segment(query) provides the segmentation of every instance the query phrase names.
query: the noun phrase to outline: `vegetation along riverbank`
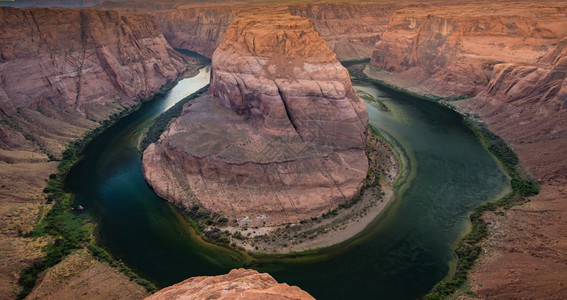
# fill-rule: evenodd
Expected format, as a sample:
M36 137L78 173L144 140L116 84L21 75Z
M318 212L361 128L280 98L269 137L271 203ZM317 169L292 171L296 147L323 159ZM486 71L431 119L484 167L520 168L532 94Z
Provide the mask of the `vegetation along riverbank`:
M100 126L87 133L80 139L70 143L64 151L58 164L57 173L50 175L46 186L43 191L46 196L47 203L51 208L39 222L32 231L21 234L27 237L39 237L50 236L51 242L43 248L45 256L21 271L18 282L23 288L17 297L22 300L32 291L40 274L59 263L71 254L80 249L86 249L101 262L107 263L150 291L157 290L153 284L139 276L120 261L116 260L108 253L96 245L93 235L95 228L94 224L89 221L78 218L72 211L73 195L64 189L64 180L71 167L81 159L81 153L91 141L122 118L139 109L145 103L158 98L175 86L178 80L164 84L154 96L143 99L136 105L113 115L105 121L101 122ZM198 68L194 68L187 73L183 77L190 77L198 74Z
M426 297L428 299L442 299L458 291L462 293L468 293L466 287L467 275L482 252L481 242L488 236L488 225L482 216L485 212L490 211L504 215L506 210L513 206L522 204L530 200L526 197L538 195L539 187L537 183L521 171L518 157L502 138L490 131L486 125L478 120L474 115L463 113L454 107L450 102L467 99L463 97L457 98L436 96L432 93L410 83L401 82L397 85L397 79L387 80L381 80L376 78L395 77L395 75L374 68L369 71L365 63L349 65L349 71L352 77L358 80L375 84L382 87L407 94L425 100L437 102L456 111L463 116L465 123L481 140L489 152L494 156L510 178L512 191L497 200L487 202L482 204L472 211L469 218L471 223L470 231L457 244L455 251L458 260L455 273L451 278L436 285ZM378 75L374 78L371 74Z

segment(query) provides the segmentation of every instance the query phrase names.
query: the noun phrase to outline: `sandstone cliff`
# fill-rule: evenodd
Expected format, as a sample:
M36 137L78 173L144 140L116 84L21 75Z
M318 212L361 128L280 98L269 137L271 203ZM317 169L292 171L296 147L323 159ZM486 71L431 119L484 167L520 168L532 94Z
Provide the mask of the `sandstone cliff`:
M56 157L70 139L79 137L85 130L96 126L98 122L152 95L165 83L173 81L186 70L186 59L176 52L167 44L154 20L146 15L106 11L74 10L22 9L2 8L0 12L0 59L0 117L3 121L0 137L0 149L43 150Z
M381 35L386 31L389 20L392 14L397 10L410 4L408 2L398 1L389 3L388 1L372 2L362 2L364 1L348 2L326 2L300 3L290 4L288 8L291 14L304 17L310 19L317 32L324 38L339 60L348 60L370 58L376 42L380 40Z
M211 88L212 95L192 102L155 144L150 145L144 153L143 166L146 178L161 197L190 208L197 204L238 221L241 226L256 225L272 225L293 222L319 215L349 201L359 193L368 169L365 146L368 117L365 105L352 88L348 73L305 18L292 16L285 10L270 10L242 12L228 28L224 42L213 55Z
M372 56L371 65L387 71L399 73L402 77L409 78L429 88L433 93L444 96L474 96L488 85L494 66L499 63L533 64L556 44L567 32L566 8L564 3L555 3L537 4L528 2L518 5L513 3L450 5L401 9L393 15L387 30L377 44Z
M193 277L175 285L163 289L145 299L154 300L167 299L167 300L186 299L271 299L292 299L296 300L309 299L314 299L311 295L295 286L289 286L285 283L281 284L268 274L246 269L235 269L226 275Z
M11 1L9 0L7 1L0 1L0 6L15 7L19 8L34 7L54 7L75 8L92 6L100 3L106 0L15 0ZM121 1L117 0L115 1Z
M566 281L567 265L561 262L562 253L567 252L567 225L563 220L567 212L567 134L567 63L566 38L533 65L522 65L511 63L496 65L487 88L474 98L457 104L464 111L477 114L488 124L489 128L504 138L516 151L526 171L539 181L541 185L540 195L531 198L531 202L508 211L505 218L494 215L487 216L490 223L491 236L486 243L487 252L492 255L484 257L473 274L474 290L481 296L503 299L518 298L542 298L566 293L565 287L556 283ZM505 276L514 273L513 277Z
M158 22L165 37L173 47L191 50L210 58L217 46L224 40L224 36L226 29L234 17L238 10L244 8L244 6L235 4L211 5L184 5L174 9L157 11L151 13Z
M490 213L485 216L489 222L491 234L485 244L485 253L472 275L472 289L483 298L500 299L523 298L545 298L565 294L565 288L557 282L564 282L567 269L562 257L567 250L567 227L563 219L567 211L567 196L565 189L567 182L567 42L567 5L563 2L522 2L514 3L471 4L466 6L443 5L418 9L402 9L396 13L373 54L371 65L398 74L382 78L395 85L401 83L415 91L424 87L432 94L447 96L474 96L470 99L451 103L460 110L478 116L493 131L505 139L518 154L525 171L541 183L541 193L526 204L506 211L505 217ZM411 81L419 86L413 86L405 81Z
M356 2L310 3L298 3L288 4L284 3L278 4L268 4L275 9L287 7L291 14L308 18L322 38L326 40L330 48L336 53L339 60L361 59L370 57L375 43L380 39L380 35L385 31L390 15L403 5L396 3ZM210 57L216 48L223 40L226 29L238 10L255 6L260 9L269 5L256 3L243 4L227 3L208 5L199 4L181 5L174 9L157 11L150 13L156 18L166 38L174 47L188 49Z
M57 161L49 161L48 156L58 157L69 141L81 137L85 132L98 126L101 121L140 102L142 98L151 96L166 82L175 80L189 66L189 60L175 52L167 43L154 20L147 15L106 11L56 9L26 9L0 8L0 238L0 298L12 298L17 290L17 278L22 266L42 255L40 246L31 251L28 247L29 240L18 236L18 232L30 232L41 210L45 210L45 196L42 192L50 173L57 172Z

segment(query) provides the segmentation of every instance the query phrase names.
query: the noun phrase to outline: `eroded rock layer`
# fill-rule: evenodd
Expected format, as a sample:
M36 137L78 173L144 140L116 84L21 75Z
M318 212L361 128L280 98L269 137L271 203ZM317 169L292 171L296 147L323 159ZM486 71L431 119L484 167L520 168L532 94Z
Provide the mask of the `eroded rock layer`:
M349 201L359 193L368 169L365 146L368 117L365 105L353 90L348 73L305 18L292 16L285 10L258 10L252 12L242 12L227 29L225 40L214 53L212 60L211 94L192 102L156 143L149 146L144 152L143 165L146 178L160 196L189 208L198 205L238 220L240 224L271 225L293 222L319 215Z
M255 2L242 4L235 3L209 4L194 4L180 5L174 9L155 11L151 13L157 20L166 38L174 47L188 49L210 57L216 48L223 40L226 29L236 14L240 9L254 7L262 9L269 5L275 9L288 8L291 14L309 18L318 33L324 38L340 60L359 59L370 57L375 43L380 39L380 35L385 31L390 15L397 9L403 6L399 3L373 2L294 3L290 4L265 4ZM123 9L128 9L124 5Z
M263 299L271 299L275 300L280 299L300 300L315 299L310 295L296 286L290 286L284 283L279 283L267 273L259 273L255 270L239 269L235 269L226 275L214 276L207 276L193 277L175 285L165 288L145 299L148 300L156 300L165 299L169 300L186 299Z
M0 78L0 118L4 120L0 130L0 149L44 150L57 157L70 139L79 137L86 129L97 126L96 122L106 119L111 115L132 106L142 98L149 97L167 82L173 81L186 70L188 61L168 45L154 20L147 15L107 11L81 10L22 9L0 8Z
M32 253L24 251L30 239L22 237L22 232L30 232L46 210L44 189L50 173L57 173L57 161L50 160L48 155L57 158L70 141L81 137L89 130L99 126L101 121L130 107L159 90L162 85L179 77L189 65L188 60L175 52L167 43L154 20L147 15L106 11L58 9L28 9L0 8L0 253L0 299L16 298L18 277L21 268L38 260L44 254L38 246ZM132 284L125 275L123 281L127 285Z
M500 63L527 64L536 64L538 60L556 45L561 38L567 34L566 4L549 2L543 4L526 2L521 4L506 3L455 5L446 5L431 7L405 8L398 11L393 15L387 30L377 44L372 56L371 65L387 71L395 72L426 86L436 94L446 96L474 96L487 86L495 65Z
M490 224L491 234L485 246L488 254L482 259L472 277L475 283L473 290L483 297L503 299L518 298L544 298L554 295L566 294L567 288L556 283L566 281L567 265L561 262L562 253L567 252L567 224L563 221L567 211L567 108L567 63L566 38L539 60L537 65L502 64L496 65L487 88L474 98L458 103L458 107L464 111L477 114L488 124L490 129L504 138L516 150L524 168L533 178L537 179L541 186L540 194L531 198L529 203L509 210L504 218L490 213L487 217Z
M460 110L479 117L494 132L506 140L518 154L524 170L541 184L540 194L530 198L531 202L506 210L504 217L491 213L485 214L491 234L484 244L483 255L472 273L472 288L481 298L498 299L525 298L552 298L567 292L563 284L567 270L563 257L567 250L567 227L564 218L567 213L567 61L567 4L563 2L522 2L514 3L471 4L464 6L442 5L428 8L399 10L393 17L388 30L377 45L371 64L385 70L398 73L398 77L389 77L391 84L401 83L415 90L406 80L423 86L433 94L445 96L473 96L466 100L452 103Z

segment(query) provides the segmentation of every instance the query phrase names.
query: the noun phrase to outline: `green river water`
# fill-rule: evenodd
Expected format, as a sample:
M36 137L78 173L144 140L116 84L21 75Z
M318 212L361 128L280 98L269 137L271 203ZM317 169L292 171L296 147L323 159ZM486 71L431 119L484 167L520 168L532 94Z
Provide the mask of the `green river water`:
M381 217L376 220L362 233L351 241L322 251L316 255L281 259L269 258L253 259L243 253L204 243L194 233L190 225L177 210L155 194L143 178L140 157L136 146L141 129L150 121L178 101L207 84L209 80L209 72L204 67L198 76L182 80L167 94L143 105L141 109L123 118L92 141L84 151L84 157L71 171L66 180L66 188L75 194L75 206L82 205L86 209L80 213L96 220L98 243L137 272L162 287L176 283L192 276L223 274L236 267L246 267L268 272L279 281L298 286L320 299L413 299L421 297L450 272L450 265L454 258L452 248L466 229L468 212L481 203L496 197L508 188L508 179L488 152L458 114L437 104L365 83L354 83L355 87L383 100L390 110L386 113L367 103L371 124L400 144L409 159L411 175L398 191L395 200Z

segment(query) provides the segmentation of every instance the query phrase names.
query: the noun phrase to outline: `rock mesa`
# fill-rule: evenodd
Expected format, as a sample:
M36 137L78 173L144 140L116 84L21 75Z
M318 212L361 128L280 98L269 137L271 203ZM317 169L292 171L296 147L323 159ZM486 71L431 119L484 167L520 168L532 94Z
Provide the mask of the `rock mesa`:
M365 146L368 118L365 105L353 90L347 70L343 68L325 42L315 31L307 19L290 15L287 10L242 11L228 27L225 39L213 55L210 94L188 104L181 115L161 137L159 141L146 149L143 156L143 166L146 179L161 197L190 209L197 205L237 220L240 225L272 225L295 222L321 214L349 201L359 193L368 170Z

